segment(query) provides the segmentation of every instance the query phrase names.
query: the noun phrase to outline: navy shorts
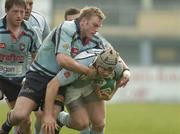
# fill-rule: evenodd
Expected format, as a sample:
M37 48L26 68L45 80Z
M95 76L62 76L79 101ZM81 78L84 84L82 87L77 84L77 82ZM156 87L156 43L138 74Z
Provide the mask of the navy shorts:
M20 91L22 85L21 84L22 81L24 77L18 77L10 78L0 77L0 88L1 90L4 94L9 102L15 101L17 98Z
M34 101L37 105L38 106L37 109L40 107L43 108L44 104L45 96L47 85L53 77L51 77L41 73L32 71L28 71L26 75L26 79L23 86L22 85L22 89L20 91L19 96L23 96L28 98ZM64 105L64 92L60 92L59 94L58 92L57 98L58 98L55 102L55 104L60 105L63 107ZM61 94L63 95L60 95Z

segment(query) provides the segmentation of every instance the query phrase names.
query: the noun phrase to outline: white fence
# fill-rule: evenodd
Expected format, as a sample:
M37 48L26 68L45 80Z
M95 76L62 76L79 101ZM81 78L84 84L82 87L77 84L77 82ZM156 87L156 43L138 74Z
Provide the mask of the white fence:
M177 67L131 67L131 71L132 75L131 79L127 86L124 88L120 88L114 96L112 100L109 102L157 102L180 103L180 69Z

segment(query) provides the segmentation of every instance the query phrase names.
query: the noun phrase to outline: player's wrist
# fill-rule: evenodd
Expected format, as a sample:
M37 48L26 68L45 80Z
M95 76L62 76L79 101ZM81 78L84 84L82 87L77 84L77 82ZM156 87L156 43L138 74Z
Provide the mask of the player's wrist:
M125 70L124 68L122 73L123 77L128 78L126 79L130 79L131 75L130 70L129 68L125 68Z

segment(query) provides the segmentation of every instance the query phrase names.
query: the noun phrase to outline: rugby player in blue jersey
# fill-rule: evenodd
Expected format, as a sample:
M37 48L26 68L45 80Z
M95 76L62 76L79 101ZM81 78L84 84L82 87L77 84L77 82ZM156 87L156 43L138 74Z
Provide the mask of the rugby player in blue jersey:
M29 116L31 112L39 107L43 107L46 92L46 88L49 81L63 68L82 74L86 75L90 78L94 78L96 75L96 70L79 63L73 58L78 54L83 51L94 48L104 49L108 47L112 47L98 32L99 28L100 28L105 17L103 13L99 8L93 7L86 7L81 9L80 16L76 20L72 21L65 21L52 31L50 33L44 41L38 52L34 61L30 67L30 71L27 72L26 79L17 99L14 109L8 114L8 120L3 124L7 124L10 126L2 125L10 128L15 125L17 125L28 116ZM56 104L59 106L64 98L63 96L58 97ZM24 106L24 109L20 108Z
M6 0L5 5L5 9L6 13L5 17L1 18L0 21L0 88L3 92L5 95L7 99L6 99L11 109L14 107L16 99L21 88L21 84L22 80L24 77L27 70L27 67L29 63L28 60L28 56L30 52L33 59L35 55L40 44L38 37L34 29L28 23L23 20L25 15L25 10L26 4L24 0ZM22 131L24 131L28 134L30 129L28 124L26 121L27 125Z

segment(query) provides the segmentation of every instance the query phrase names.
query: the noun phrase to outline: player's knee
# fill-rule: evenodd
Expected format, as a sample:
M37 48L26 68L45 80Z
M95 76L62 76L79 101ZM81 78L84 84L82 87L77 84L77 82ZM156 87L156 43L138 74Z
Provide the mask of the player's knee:
M29 115L25 112L23 110L19 111L15 110L12 112L13 118L15 118L16 121L19 122L26 120Z
M88 127L89 125L89 121L87 120L77 120L73 122L74 126L77 130L82 130Z
M97 120L93 122L92 121L93 129L94 127L96 131L102 131L105 127L105 120L104 119L100 119L98 120Z

